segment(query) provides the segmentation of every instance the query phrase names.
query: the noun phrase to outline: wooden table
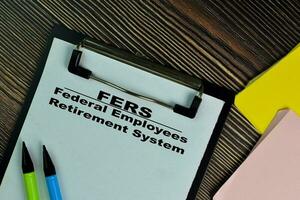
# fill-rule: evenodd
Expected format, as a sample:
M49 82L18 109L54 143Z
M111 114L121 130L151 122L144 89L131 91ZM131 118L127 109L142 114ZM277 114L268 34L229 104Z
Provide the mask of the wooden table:
M176 69L188 74L199 77L237 92L243 88L251 78L266 69L292 49L300 40L300 0L264 1L255 0L235 1L212 0L186 1L175 0L163 1L75 1L18 1L0 0L0 142L0 157L6 148L12 130L30 84L51 29L54 24L59 23L105 42ZM216 191L245 158L259 137L253 128L233 106L197 196L201 200L210 199Z

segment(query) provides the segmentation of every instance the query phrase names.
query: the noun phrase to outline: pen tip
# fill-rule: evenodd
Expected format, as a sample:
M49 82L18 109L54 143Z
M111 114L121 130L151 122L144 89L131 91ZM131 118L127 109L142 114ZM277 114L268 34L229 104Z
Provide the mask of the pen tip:
M24 141L22 143L22 167L23 173L29 173L34 171L33 163L28 150Z
M22 143L22 149L23 153L25 151L29 152L28 151L27 147L24 141Z
M44 172L45 176L49 176L57 174L56 173L55 168L50 156L44 144L43 147L43 164Z

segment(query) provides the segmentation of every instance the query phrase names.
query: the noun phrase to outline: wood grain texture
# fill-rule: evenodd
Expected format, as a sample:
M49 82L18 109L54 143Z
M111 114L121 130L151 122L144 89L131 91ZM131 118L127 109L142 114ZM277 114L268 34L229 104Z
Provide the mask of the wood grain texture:
M29 86L38 63L38 61L44 48L47 37L55 20L41 11L38 5L30 2L20 1L13 2L9 1L0 1L0 83L0 159L2 157L14 125L15 123Z
M138 55L174 68L184 73L199 77L237 92L243 88L251 78L270 66L294 47L300 40L300 5L298 0L274 1L260 1L256 0L242 1L224 1L218 0L200 1L178 1L174 0L150 1L106 1L86 0L78 1L74 0L34 1L9 1L1 0L0 5L0 132L0 156L3 155L13 127L23 102L52 26L56 23L60 23L72 29L85 33L90 36ZM197 198L203 200L210 199L221 185L247 156L259 137L253 128L233 106L198 193Z

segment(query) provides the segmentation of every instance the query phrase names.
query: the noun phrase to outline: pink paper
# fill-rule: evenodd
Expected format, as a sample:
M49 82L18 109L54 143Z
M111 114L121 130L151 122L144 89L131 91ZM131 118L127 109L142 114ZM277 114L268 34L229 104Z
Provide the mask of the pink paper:
M295 200L300 199L300 117L295 114L294 112L289 110L290 111L280 111L268 129L266 134L254 149L249 156L229 179L216 194L213 199L216 200Z

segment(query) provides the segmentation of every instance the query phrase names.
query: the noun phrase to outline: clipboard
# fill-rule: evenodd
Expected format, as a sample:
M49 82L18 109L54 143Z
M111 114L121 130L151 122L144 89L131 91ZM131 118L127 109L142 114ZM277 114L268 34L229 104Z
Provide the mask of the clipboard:
M81 174L81 168L93 170L97 168L100 178L106 181L91 185L104 199L181 199L194 200L199 187L233 101L235 95L228 90L149 61L108 45L89 39L83 34L65 28L61 26L55 26L49 39L45 53L42 58L34 80L11 138L0 167L0 199L15 190L14 195L21 195L22 191L22 178L18 167L20 147L19 142L24 139L32 147L31 151L36 160L37 175L43 177L40 170L39 144L44 143L54 152L58 174L62 181L62 192L66 199L76 199L86 198L77 194L76 198L71 194L79 187L69 178L72 176L67 168L74 157L74 152L82 156L85 150L91 148L91 155L96 155L88 161L100 160L101 165L91 168L81 165L75 167L74 172ZM95 123L101 123L100 117L108 115L111 117L113 111L117 121L133 129L133 133L120 135L105 135L97 130L116 130L108 119L97 127ZM143 80L136 84L130 74L124 79L128 70L137 74L144 75ZM200 132L185 134L183 129L189 130L199 123L202 128ZM76 111L69 112L62 108L67 102L78 107ZM109 68L98 70L99 64L97 60L101 56L103 63L109 62ZM154 89L146 84L154 82L170 84L170 88L160 85ZM144 173L133 160L137 160L139 165L143 167L149 166L156 169L147 169L150 175ZM82 137L79 141L72 135L67 135L69 131L81 137L83 133L92 133L88 136ZM82 146L71 151L67 146L72 146L73 142L79 142ZM53 99L58 94L65 102L56 105ZM62 84L46 91L50 84L55 85L56 81L63 83L68 83L68 87ZM82 114L78 118L78 112L82 107L92 111L87 114ZM118 176L120 180L102 170L111 170L115 173L122 171ZM42 195L46 193L42 178L40 178L40 191ZM82 181L88 185L95 176L89 175L89 179ZM57 62L61 59L59 72L54 72ZM145 130L145 138L149 136L149 143L141 142ZM109 70L115 66L121 66L116 73ZM179 96L175 93L174 89L188 95ZM162 130L159 134L152 130L152 126ZM136 90L131 87L136 85L141 86L143 90ZM131 184L135 184L135 188L143 189L143 192L132 189ZM162 139L167 140L167 145L158 143ZM115 164L118 160L123 161L122 166ZM150 93L145 92L145 88L152 88ZM70 96L81 99L74 102ZM68 131L59 132L68 126ZM93 136L97 139L100 143L95 143ZM92 119L91 112L96 120L87 120ZM58 134L64 141L58 140ZM177 144L187 147L179 148ZM193 141L190 137L199 138ZM108 73L104 73L104 69L108 69ZM89 62L94 65L84 65ZM158 98L157 94L164 94ZM106 108L112 112L102 110ZM47 115L53 115L52 119ZM136 119L144 123L140 124ZM111 169L114 165L117 169ZM94 195L88 198L96 198ZM98 155L103 157L99 160ZM10 182L7 181L10 176Z

